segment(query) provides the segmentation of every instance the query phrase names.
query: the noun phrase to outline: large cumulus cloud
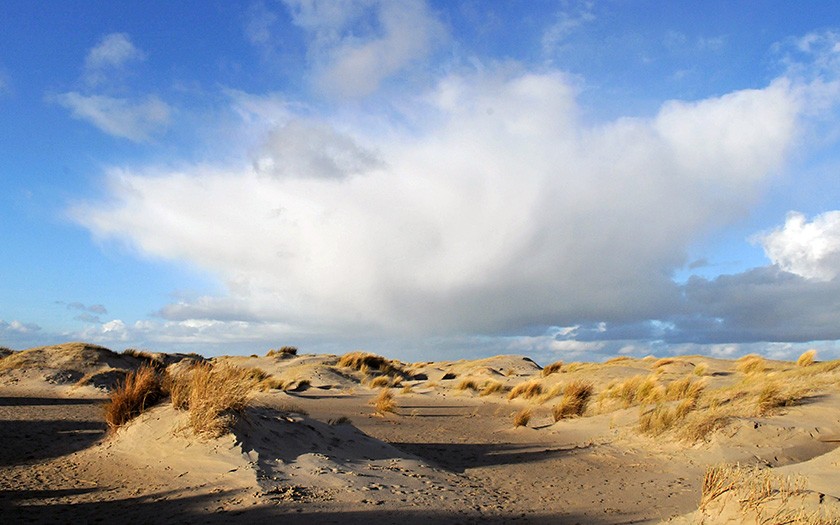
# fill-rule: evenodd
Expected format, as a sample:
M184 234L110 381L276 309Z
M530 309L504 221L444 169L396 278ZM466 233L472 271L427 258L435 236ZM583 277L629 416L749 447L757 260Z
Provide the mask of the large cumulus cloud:
M558 71L530 72L519 68L499 67L443 77L433 88L398 105L412 110L332 118L284 105L249 162L232 168L194 164L178 171L156 168L110 170L107 200L75 206L73 216L100 238L117 239L156 257L186 261L213 273L227 284L228 295L166 306L162 314L172 319L213 319L216 312L228 319L282 323L304 334L443 334L493 332L535 325L569 325L582 322L632 323L664 318L685 307L680 290L670 275L685 263L685 250L697 237L743 216L783 164L796 139L802 108L801 89L783 77L760 89L750 89L693 102L669 101L650 118L623 118L600 124L582 120L574 82ZM250 127L266 127L264 122L238 104ZM299 137L307 136L320 146L314 151Z

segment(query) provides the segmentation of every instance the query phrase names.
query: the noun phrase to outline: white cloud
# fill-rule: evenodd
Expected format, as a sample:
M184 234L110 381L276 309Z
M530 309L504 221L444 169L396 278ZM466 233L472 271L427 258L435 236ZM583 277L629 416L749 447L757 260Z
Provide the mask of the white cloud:
M272 38L271 29L276 22L278 17L275 13L266 8L265 4L261 3L255 3L248 9L245 27L245 35L252 44L263 46L268 45Z
M446 35L445 29L422 0L411 0L400 2L373 0L346 1L286 0L295 24L310 32L313 38L311 56L314 62L315 84L323 92L344 97L363 97L376 91L384 80L427 56ZM365 16L373 17L375 24L362 23Z
M99 95L84 95L77 92L69 92L55 96L54 100L69 110L74 118L89 122L107 134L128 139L135 142L144 142L150 140L154 135L167 127L170 121L172 110L169 105L154 95L149 96L142 100L136 100Z
M783 226L755 238L763 246L765 253L770 260L784 270L809 279L828 281L834 279L840 272L840 211L831 211L818 215L809 223L803 214L796 212L789 213Z
M579 123L575 87L557 71L538 74L505 70L447 77L420 100L422 105L374 133L366 116L355 122L344 114L339 130L319 125L314 133L327 150L331 146L354 167L372 150L381 162L375 169L325 169L307 148L291 147L266 135L266 151L274 153L272 170L294 168L295 176L267 176L249 165L234 169L194 166L178 171L111 169L109 202L77 206L73 216L99 237L125 241L147 254L190 263L215 273L228 285L229 294L163 310L173 320L217 318L284 323L304 332L346 337L362 334L426 334L478 333L538 325L571 325L584 321L631 322L661 318L679 307L679 292L669 275L684 263L684 249L701 234L742 216L784 159L794 140L800 101L786 81L692 103L669 102L651 119L620 119L596 126ZM297 109L286 107L291 119L305 119Z
M121 69L129 62L141 61L145 59L145 53L135 47L126 33L112 33L103 37L97 45L90 50L85 60L85 79L90 85L95 85L107 80L109 76Z
M543 32L542 41L543 52L548 55L556 52L563 44L566 39L581 27L597 19L593 12L594 2L583 2L572 9L562 10L556 13L556 20Z

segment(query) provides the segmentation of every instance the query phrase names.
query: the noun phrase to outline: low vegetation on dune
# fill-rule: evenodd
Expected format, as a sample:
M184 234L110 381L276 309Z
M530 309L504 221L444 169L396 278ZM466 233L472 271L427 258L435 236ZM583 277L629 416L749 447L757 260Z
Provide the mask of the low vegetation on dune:
M377 415L384 415L390 412L395 412L396 408L396 403L393 395L387 388L381 390L379 394L371 401Z
M541 374L544 378L552 374L561 372L563 365L563 361L557 361L548 365L542 369Z
M525 408L517 412L514 416L513 423L515 428L527 426L532 416L532 408Z
M805 367L810 366L814 364L817 353L815 349L811 349L802 353L797 360L797 366L801 367Z
M538 397L543 393L543 386L539 380L528 380L513 387L508 396L509 401L520 397L524 399L530 399Z
M223 363L216 365L201 363L193 368L189 377L189 388L188 406L190 427L197 433L217 437L231 430L239 415L244 409L258 387L261 380L260 375L251 369L246 369Z
M553 415L555 422L563 419L582 416L585 412L589 401L594 390L593 383L581 380L576 380L571 382L564 387L562 400L553 408Z
M358 351L345 354L338 359L337 367L349 368L360 372L365 376L373 374L380 374L402 379L408 379L408 376L397 363L378 355L366 352Z
M267 352L266 357L274 357L283 358L296 356L299 348L292 346L283 346L277 349L271 349Z
M739 358L736 362L736 370L741 373L746 375L759 374L765 372L767 368L766 360L761 356L754 354L750 354Z
M806 481L800 477L784 477L758 467L747 467L736 465L717 465L707 468L703 481L699 512L720 518L723 507L735 505L738 515L731 518L746 523L767 523L797 525L827 525L840 523L840 516L834 508L823 505L813 506L806 506L806 498L810 493L806 488Z
M105 420L111 430L115 430L130 420L136 417L148 408L156 404L163 396L163 391L160 379L155 369L149 366L143 366L137 370L128 373L125 378L112 393L104 408L105 414Z

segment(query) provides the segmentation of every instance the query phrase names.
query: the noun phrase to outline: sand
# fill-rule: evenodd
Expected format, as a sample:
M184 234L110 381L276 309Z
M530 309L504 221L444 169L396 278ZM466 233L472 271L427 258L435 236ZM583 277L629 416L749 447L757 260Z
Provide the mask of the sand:
M830 524L840 496L840 368L807 375L791 363L766 361L766 370L751 376L738 371L736 362L687 355L667 361L627 359L604 364L565 364L559 372L542 378L540 365L523 356L501 356L473 361L393 364L395 411L378 415L371 403L380 390L369 385L378 372L338 366L339 356L226 357L213 360L262 370L280 387L257 392L230 432L217 437L197 436L189 426L188 413L164 401L113 432L104 424L103 407L118 378L149 360L147 356L125 355L92 345L71 343L19 352L0 358L0 513L4 523L57 522L263 523L433 523L754 523L758 514L743 509L734 490L700 506L704 472L712 465L740 463L780 477L796 476L802 486L783 506L822 516ZM640 406L625 407L600 395L611 386L638 375L656 378L662 384L689 376L707 383L707 389L760 388L765 376L788 385L799 380L808 391L791 403L759 415L743 412L695 442L680 439L677 426L656 436L639 432ZM509 399L504 390L481 396L482 386L495 381L508 388L531 380L539 381L544 393L578 379L592 382L595 391L585 415L555 422L551 411L560 398ZM198 356L164 356L153 356L161 370L167 365L184 367ZM527 426L514 428L513 417L525 407L533 411ZM762 509L781 505L769 499Z

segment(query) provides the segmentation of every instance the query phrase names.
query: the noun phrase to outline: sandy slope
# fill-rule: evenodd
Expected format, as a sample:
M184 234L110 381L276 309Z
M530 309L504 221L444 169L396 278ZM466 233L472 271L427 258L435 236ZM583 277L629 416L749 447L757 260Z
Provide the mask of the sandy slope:
M804 476L815 502L840 497L840 404L836 376L814 379L820 390L798 404L761 417L739 416L703 441L688 444L667 433L652 438L636 431L639 407L598 410L594 399L585 417L554 422L550 409L557 400L509 400L503 392L486 395L458 387L466 378L480 384L495 380L509 387L537 378L546 390L582 377L594 383L597 391L636 375L656 373L664 381L689 375L698 363L706 366L709 388L726 386L740 380L732 362L688 356L669 363L638 360L564 366L564 371L540 379L540 366L522 356L501 356L475 361L395 364L403 372L402 387L392 388L398 406L393 414L374 415L370 402L379 390L367 387L364 372L337 366L337 356L223 358L239 366L256 367L292 386L292 391L271 390L259 394L231 433L215 439L199 438L188 427L185 414L165 404L150 410L116 432L108 434L101 415L107 386L76 386L73 381L88 374L135 368L142 360L94 348L67 346L0 358L0 510L5 522L109 522L116 518L145 522L273 522L280 518L291 523L510 523L655 523L673 518L675 523L747 520L725 500L704 514L697 511L703 474L707 466L727 461L761 465L781 474ZM527 427L513 428L512 416L526 406L534 411ZM767 374L782 373L793 365L770 362Z

